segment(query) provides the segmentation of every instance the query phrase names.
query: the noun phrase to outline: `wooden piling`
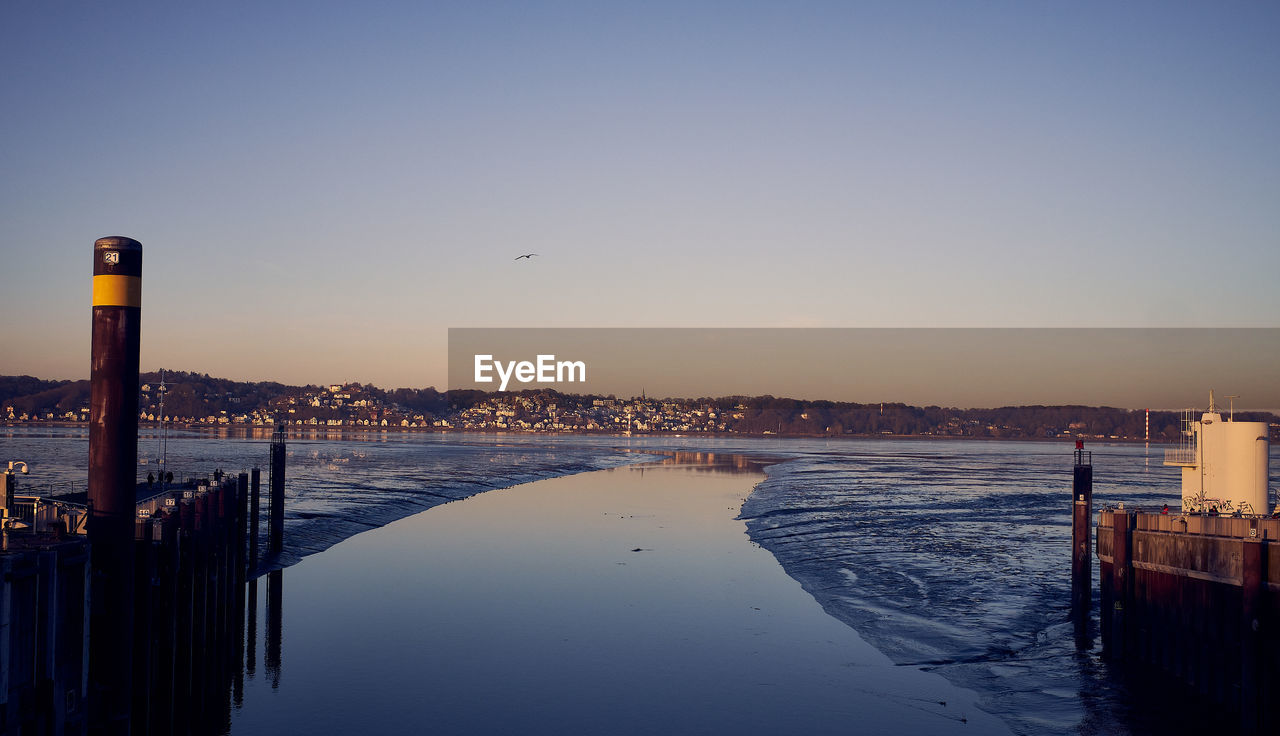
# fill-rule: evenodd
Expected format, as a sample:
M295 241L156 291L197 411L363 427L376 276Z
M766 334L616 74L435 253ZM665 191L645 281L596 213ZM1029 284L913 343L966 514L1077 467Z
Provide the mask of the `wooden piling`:
M173 733L175 729L173 716L176 619L179 559L177 506L169 508L156 522L159 534L156 550L156 590L151 617L152 622L150 630L152 657L151 661L153 690L152 705L148 715L148 726L151 734Z
M179 505L178 570L176 575L174 663L173 687L174 691L173 710L175 714L185 714L190 712L193 666L195 603L195 499L183 499Z
M94 586L92 596L90 677L93 730L103 734L129 734L130 727L133 639L134 572L132 559L137 444L142 248L138 241L122 237L99 238L94 246L88 489L90 512L88 532L93 551Z
M242 584L247 573L247 552L249 513L250 477L249 472L242 472L237 477L237 501L235 525L234 531L236 540L237 576L238 581Z
M1132 605L1133 576L1132 557L1131 553L1133 517L1131 513L1119 511L1112 514L1113 528L1113 545L1112 549L1113 563L1111 574L1112 589L1110 617L1111 623L1109 634L1111 638L1109 652L1112 657L1123 659L1128 657L1132 649L1128 626L1128 610Z
M1072 556L1072 585L1071 612L1075 630L1077 646L1082 649L1089 649L1088 625L1091 602L1091 569L1092 551L1091 540L1092 518L1092 473L1091 458L1083 449L1083 443L1077 442L1073 472Z
M282 425L276 430L271 446L270 505L270 518L268 554L277 555L282 551L286 454L285 437Z
M139 518L135 523L134 559L135 563L134 651L133 696L132 712L139 717L133 720L131 731L134 736L145 736L150 733L150 720L145 716L152 710L153 676L151 638L150 633L152 624L151 617L154 608L157 556L152 540L152 520Z
M191 675L189 712L193 718L203 718L205 710L204 692L208 681L207 672L202 665L202 655L209 637L208 611L210 566L209 551L209 522L210 495L205 492L198 493L195 500L196 520L193 549L192 587L193 595L192 612Z
M259 528L261 472L260 468L255 467L251 471L248 530L249 538L249 558L248 563L250 570L257 570L259 551Z
M233 568L235 572L235 580L233 586L232 614L234 618L233 640L234 644L233 661L234 678L233 689L233 703L238 708L243 704L244 686L245 630L246 625L245 612L246 585L248 561L246 549L247 537L249 487L250 475L243 472L238 475L237 484L237 515L234 532L234 555Z

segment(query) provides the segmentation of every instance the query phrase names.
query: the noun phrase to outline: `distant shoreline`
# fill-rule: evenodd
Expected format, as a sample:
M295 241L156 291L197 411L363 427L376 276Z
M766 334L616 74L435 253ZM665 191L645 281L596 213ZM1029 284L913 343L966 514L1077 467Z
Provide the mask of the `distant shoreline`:
M1170 445L1177 444L1165 440L1119 437L1072 436L1054 437L1006 437L906 434L834 434L715 432L633 432L629 434L604 431L556 431L473 429L458 428L344 425L339 426L303 425L171 423L169 429L189 431L233 431L243 434L274 432L277 426L286 426L287 435L394 433L399 434L472 434L502 436L509 435L526 437L541 436L565 437L570 436L627 438L770 439L819 439L843 441L874 440L954 441L1064 443L1082 440L1087 443ZM88 422L43 421L3 422L0 427L7 428L19 427L88 429ZM139 430L160 430L158 423L139 423Z

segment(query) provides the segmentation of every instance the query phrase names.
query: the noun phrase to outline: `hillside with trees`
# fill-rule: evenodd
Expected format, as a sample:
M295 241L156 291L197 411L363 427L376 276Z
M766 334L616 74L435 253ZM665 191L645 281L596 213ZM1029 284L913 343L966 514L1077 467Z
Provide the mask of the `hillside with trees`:
M294 386L273 382L240 382L187 371L164 372L151 372L139 376L140 420L198 424L293 424L487 430L684 432L808 436L914 436L1008 438L1048 438L1078 436L1142 440L1148 417L1145 411L1109 407L1032 405L989 408L920 407L899 403L866 404L759 396L704 397L693 399L618 398L614 396L566 394L545 388L505 393L468 390L445 393L432 387L383 389L364 383ZM88 421L89 381L48 381L29 376L0 376L0 422ZM1171 442L1180 438L1180 412L1152 411L1149 416L1151 441ZM1280 418L1268 413L1236 412L1237 420L1268 422L1280 430Z

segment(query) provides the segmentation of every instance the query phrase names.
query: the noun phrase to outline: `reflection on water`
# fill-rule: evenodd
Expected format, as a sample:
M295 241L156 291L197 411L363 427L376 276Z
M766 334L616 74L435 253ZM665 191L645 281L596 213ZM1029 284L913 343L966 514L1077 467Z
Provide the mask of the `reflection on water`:
M767 467L777 461L768 459L764 456L750 456L743 454L723 452L691 451L666 451L656 450L650 452L667 456L648 465L673 466L677 465L684 466L693 471L702 471L738 475L762 475Z
M1176 710L1168 706L1177 691L1147 678L1116 677L1095 648L1079 654L1070 614L1070 523L1071 453L1069 446L1021 442L888 442L850 443L840 450L812 453L769 468L769 477L742 507L752 538L775 554L781 563L832 615L850 624L899 664L924 666L985 695L984 706L1007 720L1018 732L1150 733L1212 723L1219 712L1192 699L1179 699ZM1178 469L1147 465L1149 449L1137 444L1094 448L1094 509L1117 502L1156 510L1180 494ZM1097 590L1098 566L1095 561L1093 589Z
M550 477L623 465L646 458L608 438L584 444L551 439L385 432L320 432L302 432L288 443L285 527L285 548L276 563L284 567L358 533L438 505L494 489ZM30 463L32 474L19 480L22 492L61 493L86 491L88 443L82 428L5 428L7 450ZM169 435L166 467L178 478L205 477L216 468L231 471L270 466L267 439L243 427L207 431L179 430ZM138 475L143 480L154 466L155 445L140 436Z
M258 671L258 651L265 651L264 671L272 689L280 686L283 632L283 571L277 570L267 574L265 613L259 609L258 580L250 580L232 589L228 607L220 610L216 601L206 597L207 605L189 605L170 612L162 607L156 613L173 615L170 626L156 616L138 623L147 636L148 668L139 670L135 684L132 734L186 734L197 736L227 733L231 726L233 711L244 706L246 687L251 691ZM198 585L177 588L178 595L190 595L195 602L203 594ZM265 615L265 648L261 647L257 621Z
M267 588L266 615L267 625L264 669L273 690L279 688L281 677L283 630L283 570L275 570L267 574Z
M934 675L895 666L815 604L766 552L751 544L736 513L761 473L746 460L719 453L667 458L652 464L561 478L478 495L357 536L290 568L289 605L282 624L289 637L290 676L276 687L270 677L247 681L243 708L233 712L231 734L336 732L569 733L1004 733L1003 725L973 706L973 697Z

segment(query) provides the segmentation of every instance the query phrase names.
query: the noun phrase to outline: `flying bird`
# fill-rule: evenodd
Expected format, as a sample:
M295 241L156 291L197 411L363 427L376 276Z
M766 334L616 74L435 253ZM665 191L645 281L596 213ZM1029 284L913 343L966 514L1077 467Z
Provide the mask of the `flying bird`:
M534 256L538 256L540 254L532 253L528 253L530 254L520 255L513 260L528 259Z

